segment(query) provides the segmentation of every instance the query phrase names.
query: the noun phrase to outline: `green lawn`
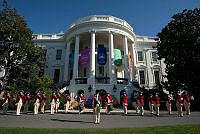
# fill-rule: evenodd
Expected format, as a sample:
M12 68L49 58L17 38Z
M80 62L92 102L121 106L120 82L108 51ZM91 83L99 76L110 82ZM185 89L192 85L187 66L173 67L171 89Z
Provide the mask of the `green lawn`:
M157 134L200 134L200 124L198 125L184 125L172 126L156 127L138 128L131 128L113 129L49 129L31 128L0 128L0 134L69 134L67 133L72 134L108 134L152 134L150 133Z

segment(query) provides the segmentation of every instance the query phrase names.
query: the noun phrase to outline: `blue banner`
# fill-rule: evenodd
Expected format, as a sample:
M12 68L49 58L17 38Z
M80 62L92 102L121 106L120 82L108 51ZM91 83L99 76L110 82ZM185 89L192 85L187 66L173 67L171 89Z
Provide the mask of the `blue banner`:
M70 56L70 69L73 69L74 59L74 52L72 52Z
M97 50L97 61L99 65L105 65L107 61L107 52L105 47L98 47Z

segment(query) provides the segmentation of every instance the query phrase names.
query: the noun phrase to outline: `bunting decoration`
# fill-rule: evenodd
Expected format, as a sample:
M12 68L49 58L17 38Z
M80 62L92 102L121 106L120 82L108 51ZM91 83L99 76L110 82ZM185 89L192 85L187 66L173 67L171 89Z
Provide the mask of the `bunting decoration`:
M97 63L100 65L105 65L107 61L107 51L105 47L98 47L97 50Z
M121 51L118 49L114 49L114 62L115 66L120 67L122 64L122 58Z
M88 64L89 60L89 48L85 48L81 50L81 53L80 62L82 66L86 66Z
M129 65L129 69L131 69L131 57L130 53L128 53L128 57Z
M74 53L73 51L70 55L70 69L73 69L74 59Z

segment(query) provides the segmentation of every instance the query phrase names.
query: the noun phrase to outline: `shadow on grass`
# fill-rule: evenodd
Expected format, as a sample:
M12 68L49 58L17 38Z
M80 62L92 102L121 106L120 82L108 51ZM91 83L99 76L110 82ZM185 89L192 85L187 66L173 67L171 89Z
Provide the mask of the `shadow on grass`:
M76 122L83 123L94 123L92 122L87 121L75 120L69 120L55 119L50 119L53 121L66 122L73 122L78 123Z

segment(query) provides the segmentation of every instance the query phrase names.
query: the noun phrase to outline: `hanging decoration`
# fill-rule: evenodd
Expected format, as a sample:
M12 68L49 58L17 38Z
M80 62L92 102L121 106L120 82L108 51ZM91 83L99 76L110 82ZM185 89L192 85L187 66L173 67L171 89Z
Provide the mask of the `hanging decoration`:
M74 53L73 51L70 55L70 69L73 69L74 59Z
M89 48L85 48L81 50L81 53L80 62L82 66L86 66L88 64L89 58Z
M129 69L131 69L131 57L130 53L128 53L128 57L129 65Z
M114 49L114 62L115 66L120 67L122 64L122 58L121 51L118 49Z
M105 47L98 47L97 50L97 61L99 65L105 65L107 61L107 51Z

